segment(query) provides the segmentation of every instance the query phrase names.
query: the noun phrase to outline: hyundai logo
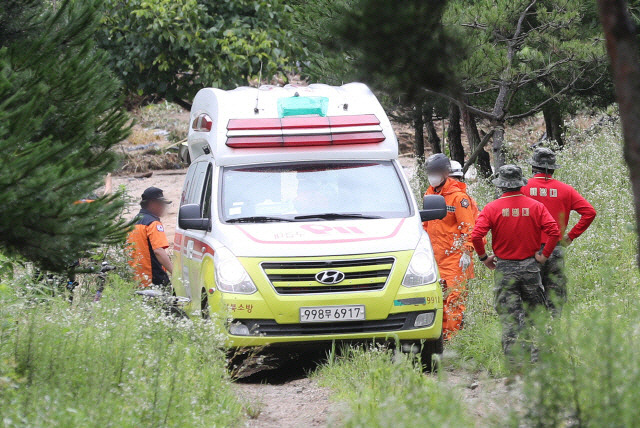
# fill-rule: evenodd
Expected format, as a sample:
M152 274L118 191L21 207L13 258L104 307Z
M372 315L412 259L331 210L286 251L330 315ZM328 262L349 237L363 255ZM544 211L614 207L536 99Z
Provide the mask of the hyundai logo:
M342 272L334 270L327 270L317 273L315 276L316 281L320 283L330 285L337 284L341 282L345 279L345 274Z

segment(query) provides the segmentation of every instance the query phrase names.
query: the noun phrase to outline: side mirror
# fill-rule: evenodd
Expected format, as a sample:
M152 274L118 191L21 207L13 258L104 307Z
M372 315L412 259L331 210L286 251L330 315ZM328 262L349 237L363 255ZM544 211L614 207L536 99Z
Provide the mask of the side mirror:
M443 196L437 195L425 195L423 201L423 210L420 211L420 215L422 222L426 221L439 220L443 219L447 214L447 208L445 200Z
M178 218L178 224L181 229L188 230L201 230L208 231L210 228L210 219L201 217L201 208L199 204L187 204L180 207Z

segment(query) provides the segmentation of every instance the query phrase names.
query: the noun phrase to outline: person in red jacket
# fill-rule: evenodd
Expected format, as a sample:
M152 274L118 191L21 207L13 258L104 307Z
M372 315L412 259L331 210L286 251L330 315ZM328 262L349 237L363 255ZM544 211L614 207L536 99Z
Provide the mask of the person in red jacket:
M522 190L526 195L544 204L558 224L563 238L561 245L556 248L542 270L542 280L548 305L554 315L559 315L567 298L567 279L564 272L565 264L565 247L569 245L589 227L595 218L596 212L592 205L571 186L553 178L554 171L560 167L556 163L556 154L548 148L537 148L529 162L532 166L534 176ZM581 217L577 224L566 234L571 211L576 211ZM543 233L542 238L542 244L546 245L548 238Z
M438 265L441 278L446 282L443 319L443 335L445 339L450 339L462 326L465 307L466 281L474 277L473 263L471 257L473 249L469 239L476 217L471 200L466 191L466 185L449 177L450 165L449 159L444 154L434 154L427 159L426 168L430 185L425 195L435 194L444 196L448 212L445 218L423 223L424 230L429 234L433 247L435 258Z
M560 233L557 223L543 204L525 196L520 189L527 184L522 177L522 170L514 165L505 165L498 170L498 177L492 182L504 192L500 198L488 204L481 212L472 233L471 240L480 259L489 269L496 270L495 279L495 308L500 317L503 327L502 344L505 354L513 361L512 347L526 325L532 311L546 303L541 277L541 267L549 258L560 239ZM483 240L490 230L492 234L492 244L494 255L487 256ZM541 251L541 237L543 232L547 236L546 246Z

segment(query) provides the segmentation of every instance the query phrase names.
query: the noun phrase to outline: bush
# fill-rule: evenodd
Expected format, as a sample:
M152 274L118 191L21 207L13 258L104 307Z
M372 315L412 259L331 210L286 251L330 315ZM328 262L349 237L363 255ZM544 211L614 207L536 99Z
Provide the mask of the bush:
M336 392L334 399L343 404L342 412L338 412L341 427L400 427L417 426L462 427L472 425L461 399L450 389L438 382L435 378L423 375L417 364L409 356L398 354L394 356L391 352L377 349L347 348L340 358L331 360L328 364L320 368L317 374L322 385L333 388Z
M637 350L640 340L640 312L635 306L638 296L636 291L633 306L626 305L622 302L602 302L589 310L575 309L558 320L538 338L541 351L538 361L526 378L525 388L527 408L525 419L528 426L630 427L635 426L640 418L640 407L636 404L640 391L640 355ZM600 272L606 276L608 269L604 268Z
M116 167L117 154L110 149L128 134L127 117L117 97L118 83L108 69L104 52L97 49L93 37L99 21L100 0L60 1L55 11L48 8L51 2L35 0L5 0L0 6L0 228L0 251L10 255L19 255L47 269L61 271L88 251L105 243L124 241L126 230L124 222L117 222L124 202L116 198L100 198L93 203L77 204L82 198L97 199L90 195L103 184L104 176Z
M161 316L158 311L133 297L131 285L113 278L100 304L83 304L71 306L63 299L36 300L16 295L16 285L0 284L0 418L5 426L110 426L129 427L152 426L236 426L242 419L242 408L236 399L228 381L225 356L221 349L221 340L212 323L181 321Z
M288 29L291 9L283 0L244 0L222 1L200 0L106 0L101 31L98 35L99 44L111 53L111 64L124 83L127 90L137 94L163 98L186 105L201 87L232 88L239 85L246 85L249 78L256 78L261 73L269 81L273 75L282 73L300 51L294 38Z

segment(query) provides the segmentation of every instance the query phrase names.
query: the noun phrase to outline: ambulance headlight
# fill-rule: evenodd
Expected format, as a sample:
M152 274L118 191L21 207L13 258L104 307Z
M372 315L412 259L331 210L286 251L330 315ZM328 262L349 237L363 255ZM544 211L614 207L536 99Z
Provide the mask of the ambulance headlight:
M406 287L412 287L430 284L436 282L437 276L434 256L430 240L426 233L422 233L421 237L410 262L406 273L403 280L402 285Z
M231 251L224 247L216 250L214 254L214 262L215 278L218 290L229 293L244 294L252 294L258 290L240 262Z

